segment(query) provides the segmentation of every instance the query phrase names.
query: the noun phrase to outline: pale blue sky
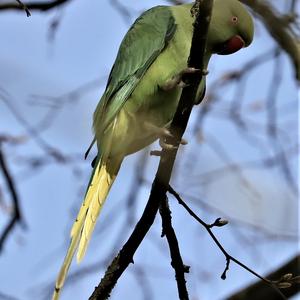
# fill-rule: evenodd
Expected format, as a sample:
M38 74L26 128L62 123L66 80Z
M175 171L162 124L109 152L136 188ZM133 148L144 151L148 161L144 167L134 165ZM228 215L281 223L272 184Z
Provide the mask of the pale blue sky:
M120 42L130 24L106 1L95 1L74 0L63 9L45 14L33 11L30 19L22 12L1 13L0 22L0 87L8 93L7 97L14 107L31 126L39 124L46 112L45 108L32 104L33 95L60 96L99 77L99 87L92 89L79 98L77 103L68 103L59 111L54 124L40 134L49 144L65 153L74 153L82 157L92 138L91 126L92 114L105 85L105 79L113 63ZM44 154L35 141L31 140L17 147L6 145L5 150L9 153L8 162L16 179L22 210L29 230L24 231L17 226L0 256L0 290L21 300L40 299L44 295L42 287L53 282L66 250L68 232L81 201L81 195L88 180L90 169L89 163L79 159L72 167L68 164L50 164L40 171L28 173L22 156ZM196 173L202 173L223 164L205 144L200 147L193 139L179 157L183 163L193 155L197 155L195 182L189 186L184 179L193 174L189 169L178 173L174 182L180 192L204 198L209 204L235 220L244 220L253 225L259 223L265 229L275 234L283 233L294 238L267 240L256 230L234 223L216 231L228 250L258 272L262 273L276 267L297 252L297 221L298 207L297 200L277 171L247 170L245 175L249 182L255 186L259 195L251 193L235 177L230 175L205 186L197 180ZM208 300L221 299L255 278L232 263L226 281L222 281L220 277L225 265L224 257L201 228L182 211L174 202L173 215L185 262L192 265L191 273L187 277L191 298ZM158 219L135 256L135 265L131 266L118 283L111 299L144 299L140 289L141 284L135 276L133 270L144 265L150 284L155 287L152 299L176 299L177 294L173 272L169 265L168 251L165 241L158 238L160 234L160 219ZM123 200L129 188L136 162L141 153L126 159L99 221L87 255L79 267L74 264L71 272L107 257L112 245L118 240L116 251L128 235L129 231L120 237L126 206ZM234 160L239 162L257 158L262 153L243 142L235 129L221 120L212 117L204 124L208 135L218 136ZM239 68L247 60L272 48L272 39L259 27L252 47L232 56L214 58L210 67L209 83L225 70ZM246 91L245 109L255 100L261 100L266 96L273 64L266 64L251 74L250 83ZM78 281L71 288L67 285L62 294L61 300L87 299L105 269L96 269L86 279ZM0 134L22 135L26 133L0 98ZM284 80L278 96L296 105L296 86L292 78L289 59L282 57ZM164 3L164 1L125 1L133 11L132 22L143 9ZM50 22L59 14L63 15L53 43L49 43L47 38ZM196 202L191 202L194 207L209 223L222 214L205 210ZM140 190L137 216L141 212L148 197L150 185ZM297 107L288 117L293 121L288 135L290 139L297 132ZM152 158L147 170L147 178L151 183L158 159ZM263 112L248 116L260 122L264 117ZM110 218L114 218L109 229L101 233L101 226L110 222ZM7 216L0 211L0 227L7 221ZM85 172L81 177L75 177L74 172L79 168ZM241 243L239 231L250 240ZM256 235L263 238L253 245ZM229 91L227 101L232 99ZM296 163L292 170L295 176ZM266 147L266 153L272 151Z

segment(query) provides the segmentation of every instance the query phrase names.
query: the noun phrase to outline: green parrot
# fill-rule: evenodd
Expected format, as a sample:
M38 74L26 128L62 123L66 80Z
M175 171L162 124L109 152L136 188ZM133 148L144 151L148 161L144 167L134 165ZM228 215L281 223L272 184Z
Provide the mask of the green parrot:
M77 261L80 262L84 256L98 216L125 156L138 151L164 136L176 110L183 85L181 80L184 73L199 71L186 66L190 50L194 19L191 15L191 10L193 3L175 6L158 6L150 9L142 14L134 23L125 36L121 44L114 64L110 73L105 91L94 113L93 125L95 136L93 143L97 141L98 154L93 163L94 167L84 200L71 231L71 242L56 282L53 300L58 299L60 291L63 285L74 254L77 249ZM242 4L236 0L215 0L208 35L204 60L204 66L206 70L212 54L231 54L250 44L253 38L253 20ZM205 92L205 79L199 84L195 105L201 100ZM162 142L162 147L169 147Z

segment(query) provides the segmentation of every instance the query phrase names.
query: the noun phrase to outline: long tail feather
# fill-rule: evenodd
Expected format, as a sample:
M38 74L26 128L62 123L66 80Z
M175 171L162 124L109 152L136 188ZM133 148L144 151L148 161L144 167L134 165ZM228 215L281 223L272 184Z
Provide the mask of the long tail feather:
M107 160L106 163L99 158L93 172L92 177L83 202L74 224L71 230L71 242L56 282L55 289L52 300L58 300L61 288L63 287L71 261L78 247L77 258L77 262L80 262L84 256L92 233L94 229L96 221L110 189L121 165L122 159Z
M64 284L72 259L77 248L80 236L78 233L77 237L72 238L72 239L63 263L56 281L55 288L52 298L52 300L58 300L60 295L60 292Z
M77 255L77 261L80 262L84 256L93 231L95 226L96 221L102 208L105 201L108 193L116 176L115 172L115 166L113 166L109 162L110 166L106 164L101 165L99 172L97 175L97 184L96 191L91 193L91 199L88 210L87 210L82 230L81 237L79 243ZM116 167L119 169L119 162Z

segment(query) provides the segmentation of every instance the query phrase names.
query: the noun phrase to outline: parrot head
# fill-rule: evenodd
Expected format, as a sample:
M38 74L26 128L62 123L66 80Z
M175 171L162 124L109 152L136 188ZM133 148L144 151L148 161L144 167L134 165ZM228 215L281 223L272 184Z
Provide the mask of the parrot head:
M237 0L215 0L208 34L207 45L208 50L215 54L226 55L236 52L242 48L250 45L253 39L254 27L252 18L244 6Z

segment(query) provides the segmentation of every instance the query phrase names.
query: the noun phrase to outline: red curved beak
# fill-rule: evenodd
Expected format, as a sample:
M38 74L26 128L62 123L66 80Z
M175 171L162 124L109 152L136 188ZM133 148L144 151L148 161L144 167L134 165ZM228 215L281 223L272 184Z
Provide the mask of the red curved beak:
M222 55L226 55L234 53L238 51L245 46L245 42L242 38L241 36L237 35L235 36L234 36L224 43L223 47L222 48L217 54Z

